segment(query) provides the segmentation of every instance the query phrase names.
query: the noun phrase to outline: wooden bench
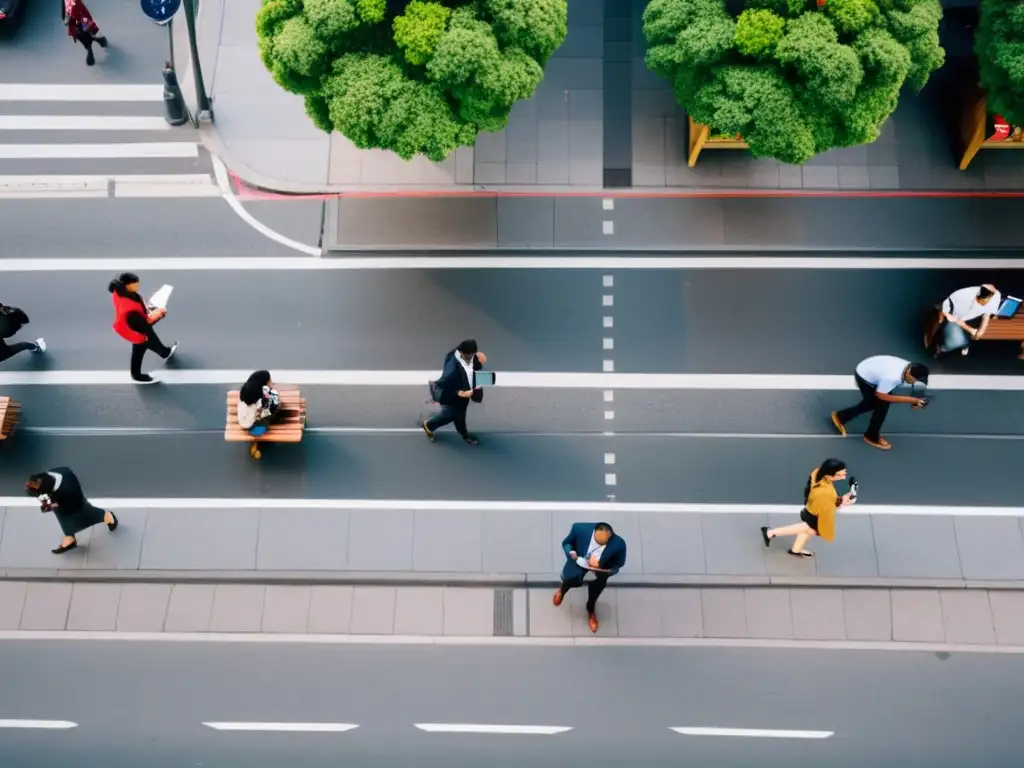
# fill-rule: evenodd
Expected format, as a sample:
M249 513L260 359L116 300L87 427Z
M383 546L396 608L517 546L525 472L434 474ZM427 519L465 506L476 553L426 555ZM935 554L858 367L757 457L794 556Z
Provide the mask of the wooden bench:
M20 419L21 409L21 405L14 401L8 397L0 397L0 440L5 440L11 436L15 429Z
M298 388L279 388L280 409L298 412L270 425L264 434L256 436L240 426L237 420L237 407L239 400L239 390L227 392L227 420L224 439L229 442L250 442L250 455L257 460L261 459L260 443L301 443L306 424L307 405Z
M692 117L688 117L688 167L694 168L701 152L705 149L717 150L721 149L728 150L748 150L749 148L745 141L739 136L734 137L718 135L712 132L709 126L695 122Z
M1004 139L989 137L987 99L984 91L976 90L969 97L962 116L961 134L962 152L959 169L965 171L979 151L991 149L1013 149L1024 150L1024 142L1021 138L1022 134L1011 127L1011 134Z
M1024 344L1024 308L1011 318L992 317L984 335L971 341L975 343L990 341L1012 341ZM942 308L938 305L930 314L931 318L925 329L924 344L927 349L931 348L932 341L942 321ZM1022 357L1024 357L1024 347L1022 347Z

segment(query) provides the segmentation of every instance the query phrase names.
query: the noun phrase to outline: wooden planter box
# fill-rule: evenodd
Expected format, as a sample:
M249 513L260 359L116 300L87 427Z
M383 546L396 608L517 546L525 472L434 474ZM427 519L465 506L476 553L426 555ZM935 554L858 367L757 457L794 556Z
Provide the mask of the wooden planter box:
M688 167L694 167L702 150L707 149L748 150L748 145L740 137L732 138L724 138L711 135L709 126L695 122L692 117L688 117Z
M987 138L988 128L987 123L988 113L985 92L980 92L973 95L968 101L963 113L961 135L963 151L959 166L959 170L966 170L978 152L984 149L1024 149L1024 141L1014 141L1010 139L991 141Z

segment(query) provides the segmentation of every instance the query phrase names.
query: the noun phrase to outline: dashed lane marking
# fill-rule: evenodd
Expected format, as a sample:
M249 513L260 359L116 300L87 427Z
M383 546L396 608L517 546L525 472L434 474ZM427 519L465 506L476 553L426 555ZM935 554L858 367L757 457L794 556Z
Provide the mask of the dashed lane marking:
M308 732L315 733L346 732L356 729L359 725L348 723L308 723L286 722L204 722L203 725L212 729L220 731L280 732Z
M834 735L834 731L788 730L766 729L709 728L699 727L674 727L669 729L682 735L695 736L765 738L798 739L826 739Z
M510 735L555 735L571 731L573 727L536 725L461 724L446 723L418 723L414 726L422 731L433 733L499 734Z

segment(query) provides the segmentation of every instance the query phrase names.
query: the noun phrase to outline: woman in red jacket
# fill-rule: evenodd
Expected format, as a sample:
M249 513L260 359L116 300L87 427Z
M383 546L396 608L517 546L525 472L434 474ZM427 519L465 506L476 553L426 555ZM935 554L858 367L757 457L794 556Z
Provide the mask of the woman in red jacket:
M118 335L132 343L132 350L130 368L132 379L139 383L153 383L153 377L142 373L141 366L146 350L152 350L166 361L173 355L179 343L175 342L169 348L165 346L156 334L153 326L167 315L167 309L157 309L150 311L143 298L138 292L140 285L140 278L132 273L123 273L109 283L108 289L111 294L115 313L113 328Z
M80 0L64 0L62 10L62 21L67 26L68 34L74 41L79 42L86 48L87 52L86 64L92 66L96 63L92 47L94 41L105 49L109 45L106 37L100 34L100 30L84 3Z

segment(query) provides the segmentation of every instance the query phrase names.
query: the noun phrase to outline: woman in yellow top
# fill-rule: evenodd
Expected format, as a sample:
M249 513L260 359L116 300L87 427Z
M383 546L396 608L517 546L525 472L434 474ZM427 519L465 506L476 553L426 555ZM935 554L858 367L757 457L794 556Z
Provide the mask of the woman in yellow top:
M801 522L784 527L772 529L762 526L761 531L765 546L769 546L772 539L778 536L796 536L793 546L787 553L799 557L813 557L813 553L803 549L812 536L820 536L830 542L834 540L836 509L849 504L854 500L850 492L840 497L834 487L835 480L843 480L848 476L845 463L837 459L826 459L821 466L812 471L807 488L805 506L801 513Z

